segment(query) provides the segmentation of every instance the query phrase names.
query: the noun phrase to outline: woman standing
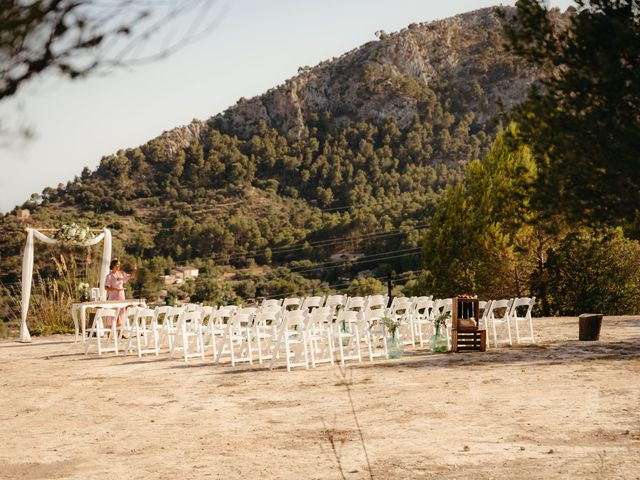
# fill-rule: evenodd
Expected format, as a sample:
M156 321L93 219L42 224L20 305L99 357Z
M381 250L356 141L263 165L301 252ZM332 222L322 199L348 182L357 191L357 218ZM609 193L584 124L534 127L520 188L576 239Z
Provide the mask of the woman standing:
M110 273L107 275L105 283L105 288L107 292L107 300L125 300L124 284L128 281L136 278L137 268L135 265L131 274L125 272L121 270L121 264L118 258L111 260L110 267ZM120 326L124 317L125 308L119 310L119 313L117 323L118 326Z

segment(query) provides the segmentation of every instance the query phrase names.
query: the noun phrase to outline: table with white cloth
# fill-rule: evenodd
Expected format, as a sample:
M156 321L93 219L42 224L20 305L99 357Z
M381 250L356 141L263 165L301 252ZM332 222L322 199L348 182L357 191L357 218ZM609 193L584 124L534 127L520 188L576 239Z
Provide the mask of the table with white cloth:
M74 323L75 331L75 341L78 341L79 331L79 325L81 326L82 336L82 342L84 343L86 335L87 312L89 309L106 308L125 308L131 306L139 306L146 307L146 303L145 299L132 299L128 300L117 300L97 301L81 302L72 304L71 312Z

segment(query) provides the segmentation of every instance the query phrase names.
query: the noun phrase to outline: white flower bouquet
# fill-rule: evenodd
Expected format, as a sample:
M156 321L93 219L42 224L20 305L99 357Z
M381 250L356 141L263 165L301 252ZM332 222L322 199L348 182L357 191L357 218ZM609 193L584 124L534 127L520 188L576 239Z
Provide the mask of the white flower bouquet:
M81 301L88 301L89 299L90 286L88 283L84 282L79 282L77 286L77 291Z
M71 224L66 224L61 226L56 233L55 237L61 244L76 245L82 245L86 242L94 238L94 234L90 231L88 227L81 226L72 222Z

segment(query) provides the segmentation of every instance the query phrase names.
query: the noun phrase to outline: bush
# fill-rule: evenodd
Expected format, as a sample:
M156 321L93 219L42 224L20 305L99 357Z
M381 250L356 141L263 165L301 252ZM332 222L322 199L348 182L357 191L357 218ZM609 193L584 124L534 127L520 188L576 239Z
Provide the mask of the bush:
M388 293L385 285L377 279L370 277L372 278L354 279L345 292L350 296L362 296L382 294Z
M551 313L555 315L577 315L588 312L615 315L640 313L640 242L625 238L620 230L613 230L601 235L585 230L567 236L556 250L548 252L548 260L546 266L548 299Z

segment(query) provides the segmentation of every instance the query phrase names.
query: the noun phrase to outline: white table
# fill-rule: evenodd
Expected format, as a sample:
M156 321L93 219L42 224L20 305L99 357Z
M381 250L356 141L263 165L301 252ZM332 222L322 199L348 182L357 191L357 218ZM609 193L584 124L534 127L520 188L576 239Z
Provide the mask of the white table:
M75 331L75 341L78 341L79 331L79 323L81 326L82 335L81 339L83 344L85 342L86 330L86 314L88 309L103 308L125 308L129 306L141 306L146 307L146 303L145 299L132 299L130 300L118 300L96 301L73 303L72 305L71 312L74 323Z

